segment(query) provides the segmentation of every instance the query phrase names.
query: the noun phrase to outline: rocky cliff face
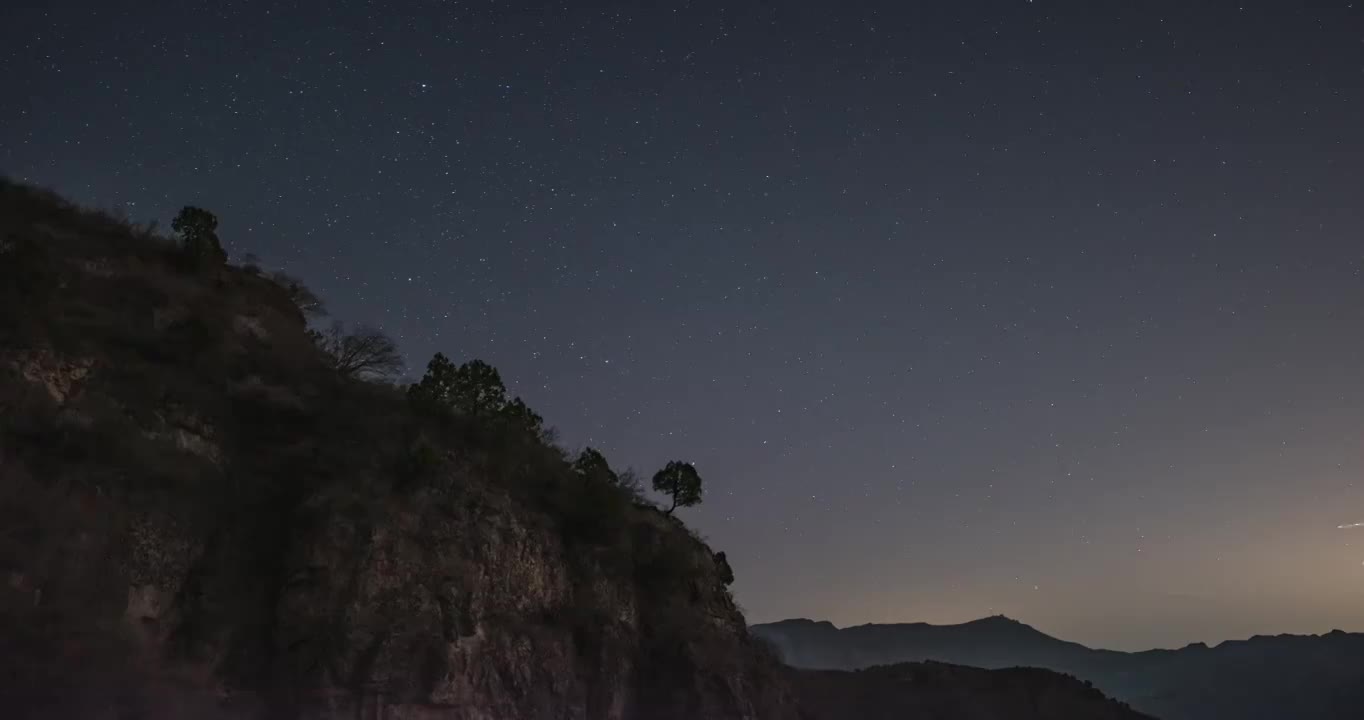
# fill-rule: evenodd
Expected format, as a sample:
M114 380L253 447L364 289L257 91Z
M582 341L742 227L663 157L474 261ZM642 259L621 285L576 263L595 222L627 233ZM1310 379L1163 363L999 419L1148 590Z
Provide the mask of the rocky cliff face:
M560 450L537 435L509 434L459 416L423 414L398 388L339 376L307 333L296 288L248 268L188 263L173 244L127 222L75 208L54 195L0 181L0 716L11 718L218 718L392 720L789 720L843 716L825 701L800 708L796 687L846 686L842 702L901 693L904 685L866 685L854 676L797 676L749 632L727 589L730 568L682 524L635 497L625 485L585 485ZM1015 696L942 673L926 677L905 698L931 692L942 717L1009 718Z
M187 714L316 718L793 718L784 670L750 638L709 550L676 520L640 504L578 521L606 532L583 533L566 526L562 494L564 458L548 445L499 446L468 428L431 428L414 421L396 389L346 380L329 372L305 334L304 318L279 285L242 269L180 270L172 247L125 224L22 187L4 185L1 267L5 297L0 339L0 484L4 715L11 717L182 717ZM435 444L434 459L413 470L415 441Z

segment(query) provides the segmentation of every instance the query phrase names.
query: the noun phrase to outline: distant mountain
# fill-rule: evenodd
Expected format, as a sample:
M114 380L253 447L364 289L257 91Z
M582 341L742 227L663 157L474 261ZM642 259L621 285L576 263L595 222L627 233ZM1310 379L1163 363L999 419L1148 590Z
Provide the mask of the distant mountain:
M1034 668L985 669L930 662L881 666L859 671L803 670L796 685L808 720L1058 720L1062 719L1107 720L1152 720L1125 704L1108 698L1088 684L1070 676Z
M753 631L773 644L787 663L799 668L848 670L906 662L935 661L987 668L1036 667L1073 675L1139 710L1167 720L1250 720L1364 718L1364 634L1336 631L1318 636L1257 636L1248 640L1224 642L1213 647L1198 643L1176 650L1155 650L1132 653L1095 649L1054 638L1018 621L997 616L957 625L902 624L866 625L839 629L830 623L799 619L753 626Z

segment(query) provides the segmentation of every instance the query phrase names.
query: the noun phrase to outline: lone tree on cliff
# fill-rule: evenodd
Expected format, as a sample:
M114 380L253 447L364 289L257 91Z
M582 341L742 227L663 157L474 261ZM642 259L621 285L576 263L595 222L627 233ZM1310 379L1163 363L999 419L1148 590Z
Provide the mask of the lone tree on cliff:
M172 222L172 229L179 237L186 254L200 267L208 267L225 264L227 257L216 234L218 220L214 214L204 209L192 206L184 206Z
M665 512L670 515L679 507L689 507L700 503L702 498L702 480L692 464L680 461L671 461L653 476L652 483L653 489L672 497L672 505Z

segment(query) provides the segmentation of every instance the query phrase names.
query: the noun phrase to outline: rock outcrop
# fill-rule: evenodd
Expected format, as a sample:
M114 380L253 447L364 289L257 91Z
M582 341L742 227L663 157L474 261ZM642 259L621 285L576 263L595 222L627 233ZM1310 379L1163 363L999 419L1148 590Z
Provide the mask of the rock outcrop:
M175 244L124 221L77 208L49 193L0 181L0 715L9 718L279 718L423 720L795 720L802 717L792 673L750 632L729 593L730 566L682 525L621 486L586 488L573 473L563 452L540 438L498 432L466 418L424 415L399 388L342 377L309 336L295 288L248 268L187 262Z
M783 669L750 638L709 550L680 523L643 504L624 507L608 535L588 541L572 536L552 501L565 463L550 446L502 449L453 433L444 438L413 420L398 389L346 380L328 371L285 289L244 269L180 269L173 245L30 188L5 184L1 273L25 277L9 285L0 338L0 482L4 713L8 717L180 717L187 712L327 718L716 718L795 717ZM418 474L403 466L408 446L419 434L439 446L437 466Z

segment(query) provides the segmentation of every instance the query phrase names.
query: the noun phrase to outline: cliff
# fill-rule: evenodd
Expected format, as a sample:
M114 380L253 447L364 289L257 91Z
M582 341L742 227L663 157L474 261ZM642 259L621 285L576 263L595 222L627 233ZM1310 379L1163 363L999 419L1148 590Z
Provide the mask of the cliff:
M5 183L0 204L0 506L5 714L9 717L101 716L96 708L117 708L123 717L175 717L212 711L297 717L604 718L788 717L791 704L782 669L750 637L709 550L679 522L650 507L606 498L606 510L567 499L570 480L563 454L545 443L513 441L416 417L397 388L340 378L321 357L288 288L247 268L183 268L176 246L116 218L80 210L47 193Z
M802 709L796 687L841 681L799 676L749 632L727 589L729 566L676 519L648 504L626 484L585 483L561 450L539 433L518 432L456 414L427 412L398 387L346 377L308 331L305 315L315 299L288 278L223 264L220 252L190 252L146 228L73 206L52 194L0 180L0 713L9 718L202 718L786 720L830 717L827 702ZM933 704L951 717L1012 718L1012 696L964 681L961 673L937 673L903 696L939 693Z

